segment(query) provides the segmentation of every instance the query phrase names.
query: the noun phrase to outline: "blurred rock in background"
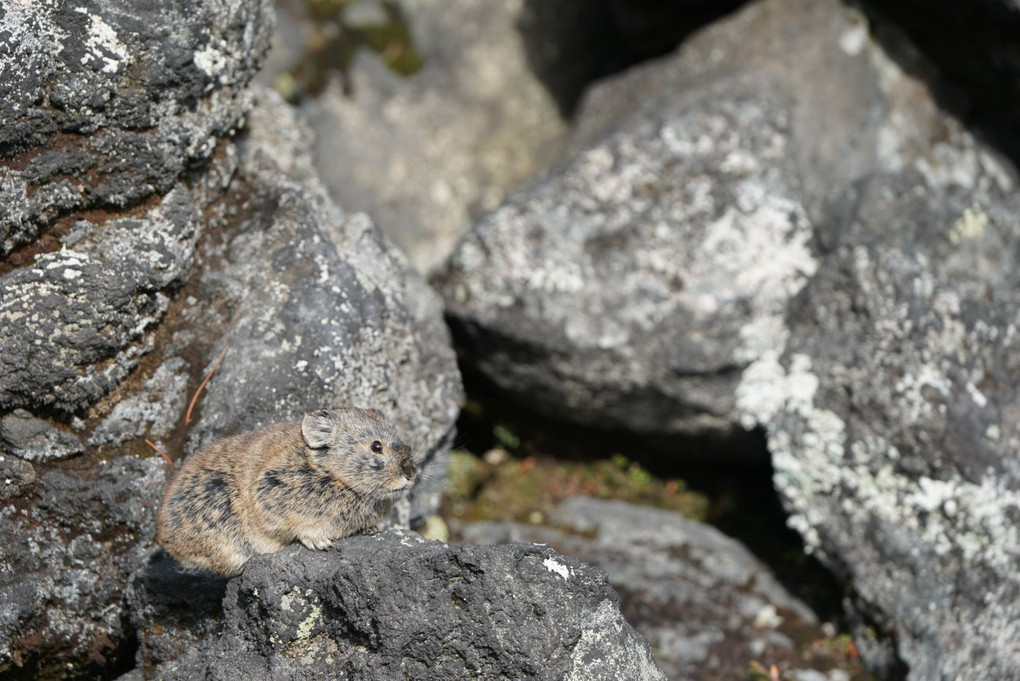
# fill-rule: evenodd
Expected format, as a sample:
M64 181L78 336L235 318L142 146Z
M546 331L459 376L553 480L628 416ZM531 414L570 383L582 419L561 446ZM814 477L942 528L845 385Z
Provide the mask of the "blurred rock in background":
M314 161L332 197L343 206L371 214L383 231L404 248L420 271L429 272L439 266L476 218L497 206L506 194L554 161L568 128L556 98L545 86L539 74L550 74L561 90L577 93L594 75L599 62L588 58L597 54L589 26L598 25L605 13L598 3L481 2L477 0L340 3L327 20L315 11L325 3L290 0L281 4L274 52L262 80L280 86L299 101L301 114L315 132ZM329 63L308 53L319 42L332 39L332 54L344 61ZM378 37L392 41L376 54L370 47ZM402 61L413 53L415 71L405 74ZM308 80L320 92L300 90Z

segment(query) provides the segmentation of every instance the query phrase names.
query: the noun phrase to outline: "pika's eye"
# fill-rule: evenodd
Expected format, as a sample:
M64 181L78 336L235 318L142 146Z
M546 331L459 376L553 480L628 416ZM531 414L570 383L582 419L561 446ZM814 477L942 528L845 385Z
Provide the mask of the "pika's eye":
M382 453L383 449L383 444L377 440L372 442L371 446L371 450L376 453Z

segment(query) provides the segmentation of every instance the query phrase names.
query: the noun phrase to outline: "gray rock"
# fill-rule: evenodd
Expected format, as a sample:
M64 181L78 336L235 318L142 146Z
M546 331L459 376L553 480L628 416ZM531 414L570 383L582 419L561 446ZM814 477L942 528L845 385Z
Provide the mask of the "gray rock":
M741 418L734 392L746 367L760 357L780 351L786 340L785 317L790 301L817 269L820 257L846 243L910 245L938 260L946 272L979 268L984 275L1015 282L1020 263L1020 241L1012 218L1020 208L1014 172L935 105L926 82L904 70L870 37L863 16L835 1L768 0L755 3L691 39L675 56L633 70L594 89L582 107L569 161L482 220L460 245L438 281L465 361L508 395L553 416L585 424L656 434L730 435L754 424ZM881 219L891 214L912 228L898 231Z
M762 659L793 644L779 628L781 624L794 629L817 626L815 615L801 602L789 594L746 548L707 525L688 520L680 514L613 501L574 497L561 504L548 519L555 528L492 522L459 524L454 528L465 542L495 543L529 541L542 542L603 569L621 596L621 608L631 624L649 641L658 663L671 679L703 678L709 668L717 678L743 678L752 659Z
M945 279L935 275L924 257L893 250L882 252L861 246L842 248L827 260L791 313L791 335L784 354L762 359L746 371L740 388L741 406L766 427L775 469L775 484L791 514L790 522L824 561L853 584L858 610L882 629L896 632L897 652L910 667L909 679L1010 679L1020 668L1020 492L1020 338L1016 326L1020 304L1014 288L1002 289L976 278Z
M26 288L3 289L2 308L12 314L42 300L62 315L51 319L37 310L38 324L1 325L4 348L40 347L36 355L5 352L0 358L9 402L77 410L88 452L77 471L104 479L106 466L93 458L96 450L146 451L141 439L155 437L173 454L232 432L295 417L303 411L350 402L385 410L420 448L424 472L413 503L405 502L394 521L406 525L436 507L462 390L438 298L364 216L347 216L329 201L314 174L300 126L279 99L268 98L239 143L230 145L186 188L176 187L146 213L97 225L81 221L63 238L65 249L7 274L5 281L38 280L39 291L63 286L70 296L6 294ZM160 476L142 483L126 472L115 494L96 482L94 496L61 471L35 470L5 461L2 513L23 523L12 525L4 593L19 605L6 611L0 665L25 665L26 669L69 668L88 674L127 651L123 617L125 579L152 545L151 515L161 495L163 461L157 458L137 464ZM188 424L182 424L192 374L208 349L210 362L224 344L231 348ZM104 582L86 597L65 598L77 578ZM55 480L71 489L52 520ZM109 510L108 496L135 514L130 521ZM87 548L86 568L63 556ZM36 516L50 524L47 531L28 530ZM150 352L141 371L130 373L144 351ZM186 282L188 295L170 298ZM40 603L60 603L49 615ZM52 343L33 341L53 332Z
M123 457L100 466L92 479L82 479L55 470L41 475L31 489L36 503L5 504L0 510L0 600L5 604L0 613L0 674L23 666L41 676L48 673L60 678L96 675L125 652L121 648L126 637L123 598L129 575L141 566L152 545L155 529L155 502L164 483L164 462Z
M197 7L184 3L76 3L46 0L31 7L8 3L0 9L0 92L0 199L5 203L0 232L0 400L0 542L0 674L91 677L108 675L133 649L124 614L127 577L153 549L153 516L163 483L164 461L124 457L124 452L148 452L142 440L152 438L173 454L240 429L292 417L300 410L351 402L383 408L419 444L427 479L398 519L405 525L435 508L462 390L438 298L363 216L347 216L328 200L309 159L304 130L277 100L268 100L239 144L230 139L254 100L246 86L267 47L269 2L250 0ZM183 420L192 380L226 343L233 347L187 426ZM32 458L86 450L76 461L30 463L9 454Z
M158 367L144 383L144 390L117 401L112 410L95 429L89 439L89 444L95 447L116 446L131 438L147 437L156 440L169 436L173 426L183 418L187 399L188 363L180 357L171 357Z
M66 458L80 454L84 451L83 445L78 437L72 433L55 427L47 421L34 417L27 411L19 409L0 419L0 452L13 455L30 462L42 462Z
M438 504L438 482L444 478L462 393L459 371L442 316L442 301L364 214L346 214L331 201L314 175L308 153L300 138L285 139L277 130L302 131L289 106L267 92L260 108L252 114L247 138L241 142L240 180L246 182L244 220L232 237L216 270L205 272L201 295L210 307L226 303L236 312L217 327L211 316L198 324L207 324L205 336L221 339L210 352L210 362L225 344L229 350L201 398L201 417L188 433L190 451L219 437L279 421L299 418L303 413L326 406L347 404L381 409L417 448L422 480L413 496L413 509L403 508L404 523L430 515Z
M270 2L265 0L224 3L107 3L95 1L42 0L31 3L6 3L0 13L0 30L5 48L0 63L0 195L6 208L0 220L0 256L32 241L41 230L69 211L89 208L124 207L154 194L166 194L188 168L211 157L219 138L238 125L251 103L246 85L260 64L271 30Z
M646 641L624 621L618 609L618 598L602 572L546 548L527 545L453 547L398 530L369 537L351 537L327 551L312 551L295 546L278 553L254 558L226 588L223 631L186 647L180 657L159 666L155 673L160 679L301 679L315 677L371 679L521 679L665 679L653 662Z
M0 454L0 499L6 499L19 496L29 489L37 479L34 467L29 463L21 459Z
M184 650L206 637L214 635L222 628L224 598L228 579L208 574L183 572L178 565L163 552L158 551L138 570L131 576L126 593L127 607L139 644L136 654L137 673L141 674L154 668L162 662L175 659Z
M464 357L500 388L551 415L587 424L618 427L646 433L717 434L733 430L733 393L743 367L773 340L788 301L817 267L809 245L812 229L797 190L789 129L792 112L785 96L765 94L751 82L738 79L661 104L654 116L641 119L575 157L563 170L513 198L479 224L461 243L440 283Z
M117 218L100 227L81 220L61 251L39 255L32 265L16 269L0 277L0 375L0 410L21 407L52 407L69 412L79 411L95 402L124 379L147 348L147 334L163 316L170 302L166 290L180 285L188 273L201 224L196 201L189 190L177 186L155 208L140 218Z
M315 162L332 197L348 210L369 212L380 228L406 251L417 268L426 273L441 264L476 217L496 207L505 195L552 162L567 129L555 100L533 71L530 60L539 50L529 45L523 27L530 24L526 0L492 3L473 0L420 0L399 3L412 30L414 47L425 60L421 71L405 77L390 71L379 57L367 51L357 58L344 76L335 78L321 95L302 102L302 114L316 133ZM297 61L312 32L291 25L297 11L281 14L281 51L266 76ZM586 3L567 3L578 6L560 21L566 26L574 26ZM555 44L544 51L560 64L566 61ZM373 23L352 12L348 19L354 26ZM353 9L377 3L360 2Z

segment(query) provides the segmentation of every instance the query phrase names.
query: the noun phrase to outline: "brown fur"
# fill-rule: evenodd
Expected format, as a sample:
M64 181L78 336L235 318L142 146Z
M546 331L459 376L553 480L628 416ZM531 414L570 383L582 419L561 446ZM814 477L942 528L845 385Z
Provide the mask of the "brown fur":
M281 423L214 442L188 458L165 491L157 518L157 541L186 568L236 576L252 554L275 552L296 540L310 548L324 549L335 539L374 529L375 524L387 515L394 501L413 487L417 474L410 447L401 441L379 411L353 408L308 413L302 421Z

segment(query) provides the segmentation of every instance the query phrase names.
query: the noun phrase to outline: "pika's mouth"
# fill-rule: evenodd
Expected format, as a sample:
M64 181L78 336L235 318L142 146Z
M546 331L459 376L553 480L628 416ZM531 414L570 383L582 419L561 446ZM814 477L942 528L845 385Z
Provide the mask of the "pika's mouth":
M386 490L386 494L389 496L397 497L401 496L410 490L415 485L416 477L411 479L405 478L400 482Z

